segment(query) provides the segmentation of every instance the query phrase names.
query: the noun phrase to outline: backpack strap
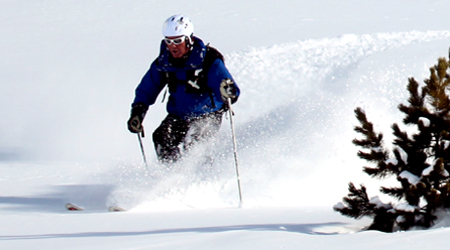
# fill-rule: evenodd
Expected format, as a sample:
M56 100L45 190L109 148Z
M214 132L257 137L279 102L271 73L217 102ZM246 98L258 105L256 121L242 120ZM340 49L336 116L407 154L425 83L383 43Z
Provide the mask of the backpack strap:
M205 60L204 58L203 68L206 73L207 71L208 73L209 69L215 60L218 59L222 60L222 62L225 62L223 55L216 49L213 47L212 47L208 45L210 44L206 45L207 50L205 54Z
M210 97L213 108L216 108L213 96L213 92L207 85L208 79L207 79L210 68L216 59L221 59L224 63L224 58L222 54L216 49L208 45L207 44L206 48L205 56L203 61L202 68L190 70L189 69L186 73L187 80L186 93L197 93L199 94L204 93L208 93ZM169 92L175 92L178 81L174 72L161 72L161 80L167 84L169 88Z
M198 86L206 92L207 92L210 98L211 102L213 108L217 108L216 107L213 95L213 91L207 85L208 79L208 75L210 68L214 62L218 59L222 60L224 63L224 58L222 54L216 49L208 44L206 46L207 51L206 49L205 57L203 63L203 69L200 73L199 77L197 81Z

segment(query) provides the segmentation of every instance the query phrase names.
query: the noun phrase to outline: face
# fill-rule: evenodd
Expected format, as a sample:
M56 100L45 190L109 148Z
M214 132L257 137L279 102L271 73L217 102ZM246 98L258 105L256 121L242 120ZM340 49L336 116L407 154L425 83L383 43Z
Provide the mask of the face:
M189 52L188 48L186 44L186 40L184 36L180 36L176 37L167 37L164 39L169 50L171 54L174 58L181 58Z

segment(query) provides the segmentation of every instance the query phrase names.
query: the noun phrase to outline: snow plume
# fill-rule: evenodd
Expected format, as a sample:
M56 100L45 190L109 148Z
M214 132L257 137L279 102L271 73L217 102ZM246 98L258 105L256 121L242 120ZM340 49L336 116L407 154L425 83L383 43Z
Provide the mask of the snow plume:
M154 161L149 162L148 166L141 164L137 164L131 165L127 163L120 164L109 174L108 181L116 184L114 189L110 194L108 198L108 204L116 204L128 208L134 208L138 211L143 210L148 211L173 210L189 208L198 208L225 207L237 205L237 192L236 177L232 167L223 162L226 157L220 154L216 154L214 165L211 161L210 154L215 152L211 149L216 147L213 142L199 144L191 150L188 155L177 163L164 165Z
M376 107L376 111L388 128L392 122L391 115L397 118L397 104L407 99L406 87L409 66L397 62L405 58L392 56L397 63L388 62L375 56L381 53L391 53L401 47L419 43L450 38L450 31L412 32L385 33L358 35L349 34L334 38L307 40L233 53L226 56L226 63L243 90L240 101L236 108L238 137L240 141L243 165L244 181L259 178L267 196L280 198L286 192L291 193L295 190L309 190L308 185L314 185L314 191L326 196L333 192L305 179L313 179L334 183L334 172L348 168L349 160L355 157L349 148L354 137L352 130L354 118L352 110L358 105L368 106L370 111ZM299 200L309 199L319 202L317 198L301 193ZM319 172L325 169L317 166L334 166L326 168L325 175ZM261 168L267 174L262 177ZM353 163L356 168L360 165Z
M226 55L226 64L242 90L242 96L234 107L243 194L246 205L303 205L305 201L312 205L325 205L330 200L339 200L346 191L346 182L352 180L351 175L359 175L360 166L351 142L355 135L352 130L355 119L352 110L359 105L366 106L375 122L382 120L388 129L393 117L398 118L397 104L407 99L406 85L410 70L417 66L408 64L404 54L396 55L397 50L415 44L450 38L450 31L435 31L423 32L405 32L358 35L349 34L334 38L307 40L267 47L255 48ZM225 117L217 145L217 159L212 169L200 169L193 159L188 159L173 169L167 170L157 165L150 167L160 172L150 172L151 184L142 184L142 189L126 184L117 189L113 197L126 200L130 190L148 203L176 202L183 205L207 207L228 204L237 204L236 180L229 121ZM338 179L344 170L349 175L347 180ZM214 171L206 178L200 178L209 171ZM199 206L198 200L206 201ZM130 171L125 166L122 171ZM330 191L329 186L337 186Z
M339 37L314 40L307 40L264 48L254 48L248 51L233 53L227 56L227 65L234 74L238 83L245 87L244 95L252 96L252 100L270 100L272 106L265 105L265 108L273 108L303 96L307 96L312 93L333 91L334 94L343 94L351 87L345 83L358 67L361 62L372 54L416 43L445 39L450 37L450 31L433 31L423 32L413 31L408 32L369 34L359 36L352 34L343 35ZM263 111L257 102L247 107L250 114Z

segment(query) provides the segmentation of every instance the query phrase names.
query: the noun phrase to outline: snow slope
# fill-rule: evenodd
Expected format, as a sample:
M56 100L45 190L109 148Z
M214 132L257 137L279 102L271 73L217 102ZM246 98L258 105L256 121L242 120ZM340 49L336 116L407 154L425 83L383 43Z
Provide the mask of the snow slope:
M1 0L0 5L1 32L5 38L0 40L0 118L0 244L0 249L61 249L151 249L445 249L449 223L445 218L431 230L388 234L360 231L371 222L366 219L359 221L348 219L332 211L332 206L346 194L348 181L367 184L370 195L376 195L380 181L372 180L360 173L364 163L356 157L356 149L351 143L355 121L353 109L361 106L389 142L390 125L402 118L396 107L401 102L405 102L407 78L412 76L421 81L440 57L447 56L450 42L449 17L445 10L450 1L382 1L365 2L349 0L342 3L328 0L311 1L188 1L172 1L170 5L161 1L17 1ZM215 166L211 168L198 167L195 155L173 169L157 166L150 138L143 138L150 164L148 170L143 165L136 137L128 132L125 126L134 89L158 51L161 25L164 19L175 13L185 13L191 17L196 27L196 34L225 53L227 65L242 89L242 96L234 107L244 204L239 208L228 119L224 121L217 145ZM150 109L145 122L146 131L151 132L165 115L164 104L159 103ZM76 213L64 211L64 204L70 201L85 207L86 212ZM107 207L114 203L130 210L122 213L106 213Z

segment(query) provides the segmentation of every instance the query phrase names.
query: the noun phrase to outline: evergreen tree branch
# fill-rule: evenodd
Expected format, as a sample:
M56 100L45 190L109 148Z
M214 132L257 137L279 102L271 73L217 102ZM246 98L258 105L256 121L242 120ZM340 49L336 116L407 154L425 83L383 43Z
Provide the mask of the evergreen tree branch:
M389 152L383 145L383 134L375 132L373 124L369 122L365 113L361 108L355 108L355 115L361 125L353 127L355 131L360 134L363 138L352 140L353 144L362 148L357 154L359 158L363 159L375 165L371 167L364 166L363 171L372 177L384 177L390 175L396 175L401 187L381 187L380 192L402 202L393 208L392 204L384 204L375 199L369 200L364 184L357 188L349 182L349 192L341 204L333 209L346 216L357 218L368 216L373 218L373 222L369 229L391 232L395 223L401 229L406 230L414 226L429 227L434 223L438 211L444 209L450 209L450 76L450 47L449 49L449 60L440 57L437 64L430 68L430 77L424 80L424 86L420 88L419 83L413 78L409 78L407 88L409 92L408 104L399 104L398 108L404 115L403 124L416 126L417 131L410 133L401 130L397 123L392 125L392 132L394 136L393 144L395 147L393 151L394 159L389 159Z
M350 181L348 189L349 191L348 196L343 198L343 203L346 205L342 207L334 207L334 210L340 213L345 216L354 218L359 219L364 216L368 216L370 217L374 215L373 208L375 207L369 203L369 199L367 193L365 185L360 185L360 189L356 188Z

